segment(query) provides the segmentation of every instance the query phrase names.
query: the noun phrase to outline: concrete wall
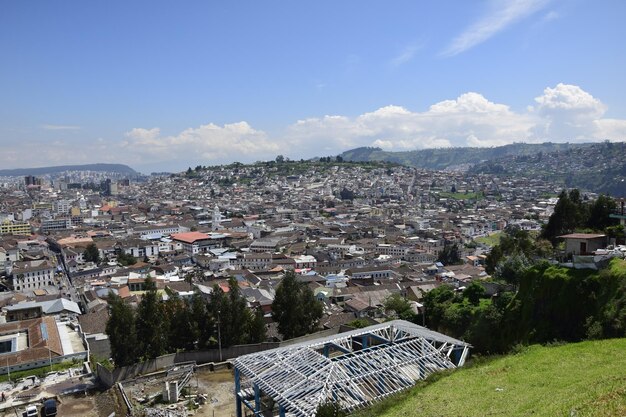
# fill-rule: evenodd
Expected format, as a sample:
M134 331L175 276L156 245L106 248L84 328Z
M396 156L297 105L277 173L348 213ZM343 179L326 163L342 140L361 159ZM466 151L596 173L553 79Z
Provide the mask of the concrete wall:
M110 342L108 338L100 338L95 335L91 335L86 338L92 355L97 358L111 358Z
M151 360L124 367L116 368L111 371L99 364L97 364L96 372L99 379L105 386L110 387L119 381L123 381L143 374L152 373L165 368L171 367L177 364L185 362L207 363L214 362L222 362L243 355L279 347L279 343L269 342L264 343L244 345L237 345L222 349L222 356L221 361L218 349L200 351L182 352L164 355Z
M606 240L605 238L577 239L572 238L566 238L565 254L582 255L589 254L599 249L605 248ZM586 243L586 253L582 254L580 249L581 243Z
M74 353L72 354L45 359L24 363L17 365L13 365L9 364L8 368L0 363L0 374L6 374L9 372L14 372L45 367L51 364L57 364L74 360L78 360L82 362L88 360L88 352L84 352Z

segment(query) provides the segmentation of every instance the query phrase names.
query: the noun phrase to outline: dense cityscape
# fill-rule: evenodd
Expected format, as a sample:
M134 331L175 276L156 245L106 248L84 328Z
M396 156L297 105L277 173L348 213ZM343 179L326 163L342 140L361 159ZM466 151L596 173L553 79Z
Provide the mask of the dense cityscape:
M179 351L210 350L216 363L308 335L338 335L349 329L379 324L401 318L469 340L476 351L491 352L502 349L468 334L464 329L454 330L426 306L430 291L449 287L464 299L476 291L476 300L512 293L520 283L508 273L501 253L502 239L518 242L542 235L543 257L571 268L590 267L596 270L612 258L624 258L623 231L612 236L600 233L553 236L554 248L545 231L563 195L560 187L538 179L413 168L391 163L346 161L340 156L293 162L279 154L273 161L190 168L179 174L134 175L132 180L117 172L64 171L42 176L3 177L0 185L2 297L4 330L28 335L28 349L16 351L7 364L8 373L36 367L52 370L53 364L82 360L94 367L129 365ZM623 201L575 190L591 210L604 209L605 221L595 229L624 222ZM141 316L149 300L163 312L149 318ZM133 322L145 324L125 327L124 314L130 314ZM47 326L46 334L36 335L32 326ZM538 256L521 253L528 264ZM285 295L286 279L295 290ZM496 245L500 259L491 252ZM129 349L128 342L141 348Z
M583 417L626 417L626 59L624 52L626 2L619 0L448 0L441 2L354 0L305 2L110 0L105 2L1 0L0 6L0 417Z

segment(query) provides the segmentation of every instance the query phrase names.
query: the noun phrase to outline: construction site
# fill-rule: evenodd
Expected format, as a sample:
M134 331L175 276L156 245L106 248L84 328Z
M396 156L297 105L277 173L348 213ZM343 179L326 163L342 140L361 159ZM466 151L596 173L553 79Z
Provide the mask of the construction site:
M201 417L230 417L235 415L234 379L233 372L227 364L197 366L194 362L179 365L168 369L121 382L107 390L94 389L95 383L84 388L63 391L56 388L45 389L48 385L43 381L23 381L13 384L18 391L7 398L0 409L0 417L22 417L29 405L34 405L39 409L44 399L53 398L58 401L58 415L65 417L109 417L114 413L118 415L178 417L194 415Z

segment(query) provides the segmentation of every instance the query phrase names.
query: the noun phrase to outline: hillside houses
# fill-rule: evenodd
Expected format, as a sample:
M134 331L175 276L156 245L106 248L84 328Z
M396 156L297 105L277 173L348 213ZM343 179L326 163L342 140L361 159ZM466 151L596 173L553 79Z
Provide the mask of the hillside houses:
M188 174L158 175L120 187L115 196L87 189L62 190L46 185L26 189L20 182L0 191L0 214L29 224L28 235L3 234L0 238L0 269L8 295L6 305L40 301L44 297L74 301L79 307L81 318L94 342L101 339L108 293L113 292L132 305L139 303L148 278L155 281L162 300L174 293L185 299L196 293L208 298L216 286L227 292L229 278L235 278L250 308L260 308L269 323L274 292L287 271L294 271L325 306L324 324L335 327L360 317L384 321L384 299L395 293L419 304L425 293L446 282L458 289L487 277L482 264L489 248L475 239L497 233L512 224L533 232L546 220L557 201L549 197L559 191L552 186L535 181L459 172L437 172L398 166L373 164L271 163L209 167ZM463 265L445 265L436 262L443 249L456 243ZM87 263L83 254L90 245L95 245L101 261ZM71 224L58 229L42 226L65 220L69 216Z

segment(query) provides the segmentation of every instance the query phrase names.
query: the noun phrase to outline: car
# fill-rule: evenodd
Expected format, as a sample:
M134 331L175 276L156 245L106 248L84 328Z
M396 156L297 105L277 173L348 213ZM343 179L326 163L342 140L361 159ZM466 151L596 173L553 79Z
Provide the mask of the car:
M28 406L27 406L26 410L23 414L23 416L28 417L37 417L38 415L38 411L36 406L32 405Z
M45 401L44 401L42 409L42 416L45 417L52 417L56 416L57 412L57 403L55 399L49 399Z

